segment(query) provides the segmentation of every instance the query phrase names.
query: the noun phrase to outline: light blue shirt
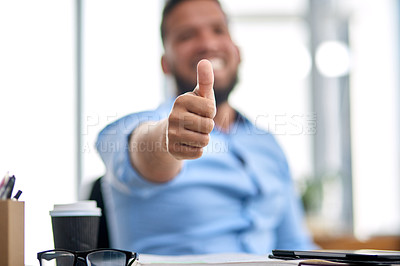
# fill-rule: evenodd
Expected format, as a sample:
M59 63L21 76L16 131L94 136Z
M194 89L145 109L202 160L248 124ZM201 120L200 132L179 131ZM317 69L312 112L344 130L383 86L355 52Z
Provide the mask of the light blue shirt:
M112 246L141 253L172 255L238 252L265 254L274 249L310 249L315 248L304 225L302 207L294 189L285 155L272 135L254 126L251 122L240 115L228 133L224 133L216 128L210 133L210 141L201 158L193 160L186 160L180 173L170 182L163 184L154 184L141 177L130 164L128 149L128 140L132 130L144 121L156 121L167 117L172 106L172 102L167 102L154 111L137 113L125 117L107 126L99 135L96 146L106 166L106 172L103 187ZM156 144L147 148L140 143L134 148L141 149L160 149Z

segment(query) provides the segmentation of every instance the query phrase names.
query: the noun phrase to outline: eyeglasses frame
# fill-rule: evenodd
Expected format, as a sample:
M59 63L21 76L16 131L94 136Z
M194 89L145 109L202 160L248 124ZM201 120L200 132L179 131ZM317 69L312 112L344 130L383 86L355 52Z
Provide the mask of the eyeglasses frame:
M58 252L56 251L64 252L68 252L74 255L74 260L73 265L76 265L79 259L87 264L86 260L88 255L95 252L104 251L114 251L123 253L127 256L126 257L125 265L128 266L132 265L134 262L138 260L138 255L136 252L132 252L124 250L108 248L100 248L98 249L94 249L86 251L73 251L65 249L56 249L48 250L40 252L37 253L37 258L39 261L40 265L42 265L42 263L41 259L42 255L48 252Z

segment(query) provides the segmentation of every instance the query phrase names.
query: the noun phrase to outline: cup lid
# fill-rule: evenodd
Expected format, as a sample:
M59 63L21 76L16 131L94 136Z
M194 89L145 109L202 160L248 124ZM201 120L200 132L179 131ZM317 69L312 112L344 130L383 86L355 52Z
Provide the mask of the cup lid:
M52 211L50 211L50 215L53 217L66 216L101 216L101 209L97 207L97 205L96 201L91 200L88 200L84 201L79 201L74 203L66 204L55 204Z

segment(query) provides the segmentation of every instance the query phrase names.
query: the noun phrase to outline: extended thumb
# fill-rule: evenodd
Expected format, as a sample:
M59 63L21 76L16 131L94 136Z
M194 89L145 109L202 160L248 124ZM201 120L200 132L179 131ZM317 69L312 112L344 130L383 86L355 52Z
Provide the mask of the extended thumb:
M213 87L214 83L214 75L212 65L208 60L204 59L200 61L199 62L197 66L197 86L194 91L197 95L210 99L215 101L214 91Z

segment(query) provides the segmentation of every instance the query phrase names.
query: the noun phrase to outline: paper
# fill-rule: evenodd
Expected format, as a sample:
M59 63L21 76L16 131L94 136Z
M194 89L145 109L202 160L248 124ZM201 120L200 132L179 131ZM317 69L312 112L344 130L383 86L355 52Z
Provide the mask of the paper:
M188 265L194 265L205 264L208 266L239 265L263 266L286 265L298 265L299 261L295 260L286 261L282 260L268 259L268 254L262 255L249 254L241 253L228 253L224 254L217 254L195 255L169 256L165 256L145 254L139 254L139 260L138 265L164 266L169 265L175 265L179 266Z

